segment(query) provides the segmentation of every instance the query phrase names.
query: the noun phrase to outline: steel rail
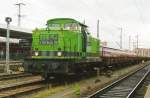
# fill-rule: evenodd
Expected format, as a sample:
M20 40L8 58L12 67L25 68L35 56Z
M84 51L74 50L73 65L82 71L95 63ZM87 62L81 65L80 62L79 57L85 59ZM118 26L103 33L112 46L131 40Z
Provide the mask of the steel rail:
M127 98L131 98L134 93L136 90L141 84L145 79L149 73L150 71L149 69L146 74L144 76L139 82L133 89L129 94L127 97Z
M11 97L16 98L15 96L25 93L38 90L43 88L46 86L43 84L44 80L35 80L37 81L32 81L28 82L24 83L26 82L21 82L17 84L5 86L0 88L0 98L13 98Z
M5 80L18 78L25 77L34 76L32 74L28 73L19 73L17 74L4 75L1 75L0 77L0 81Z

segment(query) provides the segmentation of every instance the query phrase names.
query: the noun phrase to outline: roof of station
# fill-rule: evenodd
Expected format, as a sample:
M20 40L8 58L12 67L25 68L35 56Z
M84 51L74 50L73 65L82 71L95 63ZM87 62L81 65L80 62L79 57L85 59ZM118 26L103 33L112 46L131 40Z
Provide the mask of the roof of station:
M10 38L23 39L28 39L29 38L30 39L32 35L32 30L24 29L26 28L21 28L13 26L10 26ZM0 36L2 37L6 37L7 27L6 25L2 24L0 24Z

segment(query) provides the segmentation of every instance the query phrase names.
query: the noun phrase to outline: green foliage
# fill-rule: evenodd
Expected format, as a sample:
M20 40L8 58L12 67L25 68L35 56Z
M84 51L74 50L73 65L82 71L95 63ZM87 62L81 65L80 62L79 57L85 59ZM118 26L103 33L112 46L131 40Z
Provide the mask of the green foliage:
M81 94L81 92L80 85L76 83L74 86L75 91L75 95L78 96L82 95Z

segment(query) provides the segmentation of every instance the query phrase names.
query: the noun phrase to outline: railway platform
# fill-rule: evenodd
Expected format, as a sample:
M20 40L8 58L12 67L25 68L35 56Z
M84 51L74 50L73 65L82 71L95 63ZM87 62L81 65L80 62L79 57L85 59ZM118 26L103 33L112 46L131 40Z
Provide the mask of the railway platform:
M144 97L145 98L150 98L150 83L149 86L148 85L146 93Z
M22 67L23 61L19 60L11 60L9 63L10 67L10 71L11 70L13 71L10 73L19 72L17 71L22 71ZM4 60L0 60L0 75L2 73L3 75L5 67L6 63L6 61Z
M0 73L0 77L4 76L13 75L21 74L23 72L12 72L11 74L5 73Z

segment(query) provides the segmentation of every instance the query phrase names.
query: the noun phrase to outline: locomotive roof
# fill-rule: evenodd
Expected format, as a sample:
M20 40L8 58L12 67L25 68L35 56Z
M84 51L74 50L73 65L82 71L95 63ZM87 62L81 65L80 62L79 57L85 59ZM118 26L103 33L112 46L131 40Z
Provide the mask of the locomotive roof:
M77 23L82 26L87 27L88 27L88 26L74 19L70 18L53 18L55 19L51 19L47 21L48 25L50 23L54 23L52 22L57 23L62 23L73 22Z

